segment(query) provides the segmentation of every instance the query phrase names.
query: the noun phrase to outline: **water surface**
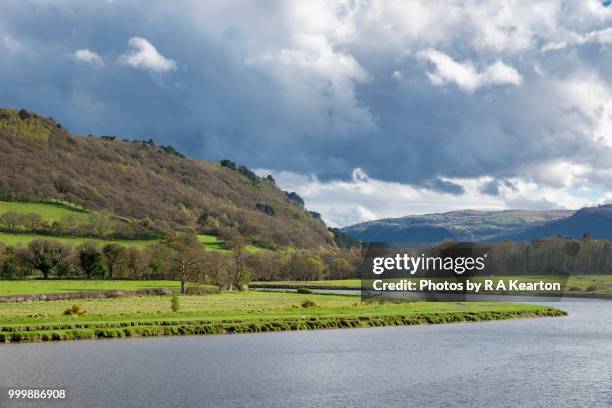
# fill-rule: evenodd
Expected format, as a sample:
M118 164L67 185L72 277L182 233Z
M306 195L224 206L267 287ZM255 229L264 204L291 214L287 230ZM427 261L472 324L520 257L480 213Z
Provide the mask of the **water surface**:
M571 312L567 317L424 326L312 331L219 336L167 337L0 345L0 387L65 387L70 397L63 403L11 403L8 407L50 406L89 407L401 407L541 407L612 407L612 302L566 302L551 304Z

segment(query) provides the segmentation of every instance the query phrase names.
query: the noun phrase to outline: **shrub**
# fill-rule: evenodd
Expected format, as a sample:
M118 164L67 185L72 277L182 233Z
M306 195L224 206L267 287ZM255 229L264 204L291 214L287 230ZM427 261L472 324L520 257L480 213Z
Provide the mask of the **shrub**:
M584 290L587 292L593 292L598 291L601 287L601 285L599 283L595 282L589 286Z
M301 287L297 289L297 293L302 294L312 294L313 292L312 290L307 288Z
M18 112L18 116L23 120L29 119L31 116L31 115L27 110L23 109L22 109Z
M577 287L573 286L575 287L571 287L567 290L570 292L582 292L582 289L578 287Z
M306 300L300 305L304 308L312 308L317 306L315 302L310 300Z
M125 291L119 290L111 290L105 292L105 297L108 298L118 298L127 296L127 294Z
M73 306L69 308L64 311L64 315L82 315L87 313L86 310L82 309L80 305L74 304Z
M144 289L144 293L148 295L164 296L168 296L172 295L172 293L171 289L167 288L152 288L148 289Z
M186 288L186 294L191 295L202 295L215 294L220 292L221 291L217 288L203 287L196 287L190 286Z
M170 307L173 312L178 312L180 309L180 304L179 299L177 295L173 295L171 299L171 303Z

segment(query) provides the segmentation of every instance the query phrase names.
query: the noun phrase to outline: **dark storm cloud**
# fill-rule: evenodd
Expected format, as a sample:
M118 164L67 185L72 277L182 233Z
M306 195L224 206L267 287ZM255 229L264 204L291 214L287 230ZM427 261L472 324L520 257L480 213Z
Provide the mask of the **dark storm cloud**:
M338 3L330 11L316 3L246 2L238 9L220 2L170 2L142 1L86 3L74 1L25 2L8 0L0 11L0 104L53 116L74 133L115 135L130 138L153 138L158 144L171 144L189 155L212 160L228 158L251 167L315 174L322 180L348 178L356 166L377 179L401 182L458 195L464 192L462 185L441 178L511 177L538 176L529 169L538 164L557 160L574 163L602 163L609 153L609 120L598 113L608 102L610 68L603 40L584 40L579 48L572 44L572 32L587 33L605 29L610 17L597 18L599 11L573 10L592 19L592 24L561 13L555 2L541 12L550 14L546 25L518 6L511 25L499 20L492 6L454 7L443 10L448 17L436 18L435 4L406 2L401 10L368 11L382 7L376 2L360 7ZM131 38L143 38L159 54L146 64L126 63ZM596 97L595 102L573 97L564 87L573 83ZM554 42L550 51L541 51L542 45ZM482 26L490 30L481 35Z

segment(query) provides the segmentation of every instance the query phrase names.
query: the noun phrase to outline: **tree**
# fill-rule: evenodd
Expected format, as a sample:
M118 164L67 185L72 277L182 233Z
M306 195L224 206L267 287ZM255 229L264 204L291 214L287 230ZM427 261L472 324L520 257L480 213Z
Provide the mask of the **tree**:
M234 237L226 244L226 248L231 251L232 264L232 268L230 268L229 283L229 289L240 288L240 285L246 281L251 270L246 265L247 254L246 251L246 241L241 237Z
M168 271L168 268L171 252L167 246L162 242L160 242L149 246L145 249L144 254L147 260L147 268L152 279L164 279L164 273Z
M24 215L23 214L21 221L28 231L34 231L41 227L44 223L44 219L43 218L40 214L34 213L29 213Z
M70 252L70 248L58 242L49 240L34 240L29 243L26 251L22 252L23 260L31 267L40 271L46 280L49 276L51 270L66 259Z
M204 280L212 283L222 289L230 286L230 271L232 268L229 257L218 252L210 251L205 252L204 271Z
M319 279L325 270L325 265L319 256L312 252L308 251L297 251L292 255L288 266L290 274L293 280L314 280Z
M85 273L87 279L89 279L93 276L98 275L103 275L102 254L99 249L97 245L93 242L85 242L77 248L78 250L79 263L81 267Z
M354 268L349 261L343 258L337 258L333 260L331 267L335 279L341 279L349 277L353 272Z
M286 263L278 253L275 253L266 251L262 251L248 255L247 264L251 269L253 271L255 280L261 280L265 281L276 280L283 280L286 269Z
M147 266L141 251L133 247L128 247L125 251L124 256L122 260L125 264L127 270L127 274L130 279L134 279L141 278Z
M165 244L171 252L171 262L170 271L173 277L181 282L181 293L186 294L186 285L188 281L198 280L202 276L203 266L204 246L200 243L196 234L192 231L179 232L173 231L166 236Z
M112 225L107 218L99 214L94 213L88 215L87 219L88 223L87 228L93 235L100 237L104 237L112 232Z
M0 222L6 226L9 231L14 231L16 230L18 225L22 222L22 215L18 213L11 211L3 213L0 217Z
M104 260L108 274L109 279L113 279L115 276L116 267L120 264L122 258L125 252L124 248L117 244L114 243L105 245L102 249Z

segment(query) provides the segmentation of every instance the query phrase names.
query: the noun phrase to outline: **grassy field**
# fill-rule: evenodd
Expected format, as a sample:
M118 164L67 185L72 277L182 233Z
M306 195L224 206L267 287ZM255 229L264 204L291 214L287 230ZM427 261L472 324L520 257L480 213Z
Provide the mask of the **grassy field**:
M26 245L33 240L38 239L48 239L72 245L77 246L85 242L94 242L102 246L111 243L116 243L125 247L129 247L144 248L159 241L155 240L107 240L91 238L75 237L58 237L24 233L17 234L0 232L0 242L7 246L11 246ZM209 235L199 234L198 239L202 242L206 249L224 253L229 253L229 251L223 248L224 242L213 236ZM247 245L246 250L253 253L263 251L270 251L267 249L258 247L251 245Z
M357 279L346 279L344 280L301 281L252 282L250 286L254 288L297 288L301 287L313 289L354 289L359 290L361 287L361 280ZM582 293L586 294L590 293L600 295L608 295L612 296L612 275L576 275L570 277L566 286L566 293ZM494 277L485 276L472 278L473 280L478 281L485 279L518 279L522 282L552 281L553 279L549 276L522 276L518 277L506 276L496 276ZM596 286L598 290L591 292L585 292L590 286Z
M357 290L361 289L361 279L342 279L340 280L328 280L306 281L283 281L261 282L253 282L249 285L254 288L295 288L324 289L342 289Z
M126 247L132 247L143 248L156 242L155 240L107 240L91 238L75 237L59 237L25 233L16 234L0 232L0 242L7 246L11 246L26 245L33 240L38 239L48 239L76 246L89 241L94 242L102 246L111 243L116 243Z
M7 212L15 212L21 214L35 213L40 215L45 221L52 222L55 220L59 220L65 216L84 213L82 211L71 209L61 205L56 205L49 203L12 202L0 201L0 214Z
M177 290L181 287L179 281L163 280L36 280L6 281L0 280L0 296L24 295L51 294L71 292L81 292L100 291L115 290L134 291L152 288L166 288Z
M76 246L88 241L92 241L102 245L110 243L116 243L128 247L133 247L142 248L159 241L153 240L108 240L78 237L62 237L46 236L28 233L10 233L0 232L0 242L8 246L26 245L31 241L37 239L49 239ZM86 216L85 211L78 209L72 209L60 204L46 203L10 202L4 201L0 201L0 214L7 212L14 212L22 214L35 213L40 215L45 221L50 222L60 219L68 215L81 215ZM229 251L223 248L224 241L219 240L216 236L201 234L197 236L207 249L220 252L229 253ZM268 251L270 250L251 245L248 245L246 249L250 252Z
M251 291L242 293L225 293L202 296L180 296L180 312L170 312L170 297L148 296L133 298L79 300L0 304L0 341L28 341L159 335L210 334L332 328L445 323L545 316L560 316L566 313L550 307L522 304L473 302L469 303L362 303L358 296L258 292ZM76 303L87 313L80 315L65 315L64 311ZM304 301L314 302L313 306L305 308L301 306Z
M224 248L224 241L220 240L215 236L209 235L199 234L198 237L199 241L204 244L207 249L211 250L225 253L229 253L230 251ZM252 245L247 245L246 250L252 253L265 251L272 252L271 250L264 248L259 247Z

